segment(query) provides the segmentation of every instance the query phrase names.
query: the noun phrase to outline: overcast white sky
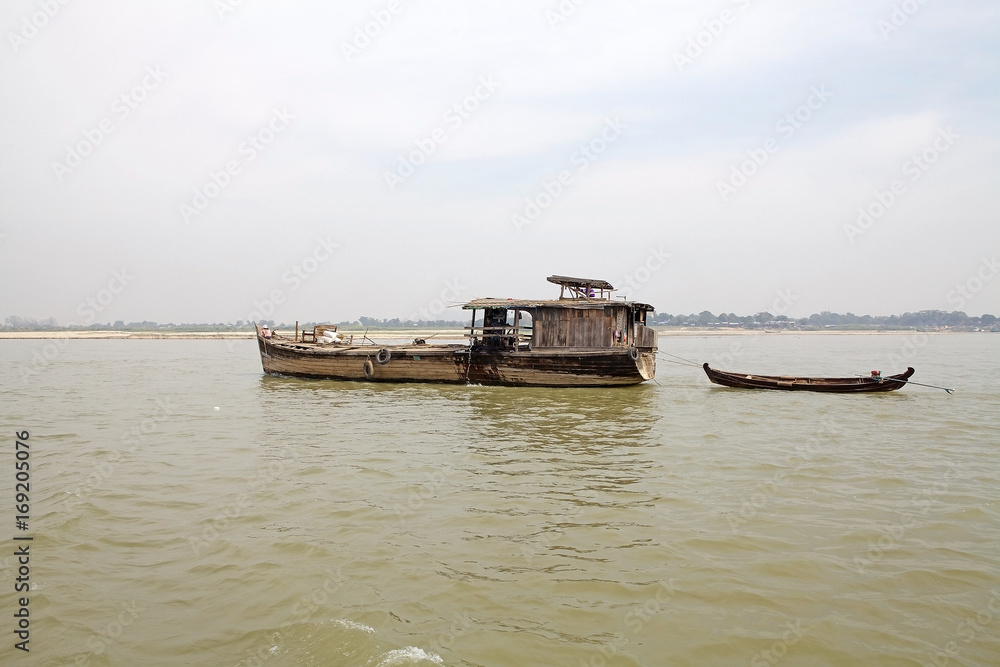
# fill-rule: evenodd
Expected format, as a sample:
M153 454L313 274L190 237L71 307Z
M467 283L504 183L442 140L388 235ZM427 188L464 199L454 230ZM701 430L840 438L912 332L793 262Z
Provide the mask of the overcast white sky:
M517 1L267 2L263 0L79 1L7 0L0 9L0 316L55 317L61 324L115 321L208 322L246 320L277 295L270 319L337 321L365 316L406 318L422 311L440 319L465 319L439 305L479 297L552 297L558 290L543 279L553 273L606 279L662 312L771 312L779 293L791 295L790 317L826 310L875 314L934 309L1000 313L1000 224L1000 60L1000 5L993 0L955 2L732 0L705 2ZM874 214L858 225L859 206ZM421 165L400 168L400 155Z

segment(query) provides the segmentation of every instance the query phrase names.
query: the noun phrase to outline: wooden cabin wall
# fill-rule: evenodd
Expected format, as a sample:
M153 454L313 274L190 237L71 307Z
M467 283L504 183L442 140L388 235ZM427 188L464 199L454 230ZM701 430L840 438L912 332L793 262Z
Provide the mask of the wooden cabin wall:
M657 346L657 333L655 329L644 325L637 325L636 343L638 347L653 347Z
M611 347L615 320L614 315L604 308L584 309L540 308L535 311L533 347L568 347L601 348Z
M532 347L554 347L606 348L613 346L613 333L616 329L621 330L630 324L630 313L626 307L607 306L603 308L583 309L551 308L537 308L534 314ZM630 335L635 340L629 342L640 347L655 347L657 342L657 334L655 330L640 324L634 324Z

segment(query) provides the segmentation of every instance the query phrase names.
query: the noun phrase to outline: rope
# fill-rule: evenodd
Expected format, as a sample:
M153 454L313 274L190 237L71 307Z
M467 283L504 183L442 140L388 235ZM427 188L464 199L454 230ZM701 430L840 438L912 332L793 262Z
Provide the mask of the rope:
M701 368L703 364L687 359L668 353L662 351L658 351L657 354L660 354L672 357L686 363L687 364L681 364L678 362L669 362L672 363L677 363L680 365L688 365L697 367Z
M691 364L675 361L668 359L661 359L661 362L665 363L669 363L686 367L695 367ZM696 367L701 368L701 366L699 365Z

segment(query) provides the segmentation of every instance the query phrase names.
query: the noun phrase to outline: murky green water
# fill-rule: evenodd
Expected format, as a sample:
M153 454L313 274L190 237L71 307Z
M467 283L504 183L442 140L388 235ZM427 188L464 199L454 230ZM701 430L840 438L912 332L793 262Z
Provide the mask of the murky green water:
M700 369L660 363L657 384L606 390L351 384L263 377L253 341L0 341L4 481L0 485L5 524L0 662L27 658L27 664L132 665L890 665L1000 665L1000 385L1000 335L958 334L933 336L663 337L660 348L686 358L757 373L848 374L916 368L915 381L958 387L956 395L912 385L892 394L859 396L729 390L709 385ZM32 432L31 655L14 650L14 431Z

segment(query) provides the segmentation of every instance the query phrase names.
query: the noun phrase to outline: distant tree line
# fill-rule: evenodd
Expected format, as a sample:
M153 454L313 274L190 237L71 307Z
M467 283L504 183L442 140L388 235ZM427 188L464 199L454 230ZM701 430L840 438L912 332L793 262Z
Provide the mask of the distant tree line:
M57 324L55 318L49 318L41 321L17 316L9 316L5 318L5 324L0 325L0 330L13 331L70 331L89 330L112 331L179 331L188 332L211 331L234 331L250 329L251 324L241 320L234 323L184 323L178 324L170 323L162 324L150 321L132 322L126 323L121 320L105 323L94 323L86 326L75 324L63 326ZM270 321L270 326L275 323Z
M721 313L717 316L708 311L687 315L673 315L666 313L656 313L648 322L655 325L678 326L752 328L803 328L807 329L826 328L851 329L859 330L872 329L948 328L968 330L997 328L998 318L990 313L977 318L960 311L947 312L936 310L926 310L914 313L908 312L901 315L877 316L868 315L842 314L826 311L803 318L794 319L783 315L773 315L766 311L751 315L741 316L734 313Z
M381 319L364 316L361 316L357 321L351 322L340 322L337 326L361 326L375 328L391 328L412 327L435 328L433 327L452 328L464 326L465 322L446 320L399 320L398 318L386 319Z
M194 332L239 331L251 331L253 322L239 320L234 323L159 323L151 321L132 322L126 323L121 320L105 323L95 323L88 325L58 325L54 318L39 320L17 316L7 316L4 324L0 324L0 330L9 331L70 331L89 330L112 331L171 331ZM381 319L363 316L357 320L337 322L338 327L353 328L396 328L411 327L434 328L454 328L463 326L464 322L443 320L417 320ZM273 320L262 320L257 323L275 329L295 329L295 323L277 323ZM299 322L300 329L310 329L316 324L329 324L329 322Z
M1000 319L988 313L980 317L969 316L960 311L925 310L901 315L879 316L831 313L827 311L796 319L764 312L743 316L732 313L713 314L709 311L687 315L674 315L667 313L656 313L648 318L648 324L681 327L734 328L763 328L812 329L831 328L851 330L884 329L912 329L916 328L969 330L984 329L996 330L1000 325ZM7 316L0 330L11 331L63 331L67 330L170 331L196 332L209 331L249 331L253 323L238 320L234 323L158 323L150 321L133 322L95 323L87 326L77 325L59 326L54 318L38 320L16 316ZM416 320L384 319L362 316L356 320L335 323L340 327L377 329L417 327L426 328L460 328L467 322L447 320ZM295 323L276 323L272 319L258 322L279 330L294 329ZM303 322L298 325L304 330L320 322Z

